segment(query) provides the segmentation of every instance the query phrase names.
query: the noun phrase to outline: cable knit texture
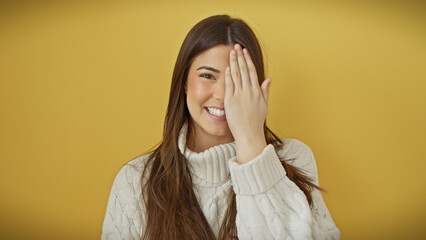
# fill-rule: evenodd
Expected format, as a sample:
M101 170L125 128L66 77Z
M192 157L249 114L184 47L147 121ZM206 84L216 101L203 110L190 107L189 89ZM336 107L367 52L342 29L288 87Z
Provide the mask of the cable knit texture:
M303 192L287 177L278 157L282 157L287 163L303 170L313 179L315 184L319 185L316 163L312 151L307 145L296 139L282 139L284 146L277 153L271 144L267 145L263 152L247 163L241 164L236 162L235 142L218 145L210 148L200 153L195 153L186 147L187 124L183 126L179 138L179 149L189 161L194 185L194 192L210 225L217 236L227 208L226 196L233 190L236 194L237 213L236 223L239 239L340 239L340 231L336 226L332 218L319 190L315 189L312 192L314 207L311 209ZM141 239L146 222L145 217L145 209L141 194L141 183L146 181L146 177L141 179L145 161L149 154L134 159L125 165L118 173L113 183L104 219L101 239Z

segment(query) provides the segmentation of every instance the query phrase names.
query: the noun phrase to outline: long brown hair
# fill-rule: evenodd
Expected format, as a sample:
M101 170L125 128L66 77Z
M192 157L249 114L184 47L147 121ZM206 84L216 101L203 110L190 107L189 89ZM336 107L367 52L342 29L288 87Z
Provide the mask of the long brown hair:
M264 79L264 65L262 51L254 32L243 20L225 15L215 15L202 20L191 29L184 40L177 58L173 73L168 106L163 129L163 138L158 147L152 151L148 158L143 172L142 179L149 172L146 182L142 187L142 194L146 209L146 226L144 226L142 239L146 240L161 239L215 239L215 235L203 213L195 195L187 159L183 156L178 147L179 132L185 123L191 124L191 119L186 102L185 87L189 69L195 57L206 50L221 44L232 46L237 43L248 50L256 68L260 85ZM236 205L235 194L232 190L228 200L229 205L220 229L218 239L238 239L235 222L236 218ZM312 188L323 189L313 184L311 179L306 176L302 171L286 163L284 159L280 159L288 177L304 192L310 205L313 205L311 193ZM266 142L273 145L277 151L283 146L283 142L267 127L265 120L264 129Z

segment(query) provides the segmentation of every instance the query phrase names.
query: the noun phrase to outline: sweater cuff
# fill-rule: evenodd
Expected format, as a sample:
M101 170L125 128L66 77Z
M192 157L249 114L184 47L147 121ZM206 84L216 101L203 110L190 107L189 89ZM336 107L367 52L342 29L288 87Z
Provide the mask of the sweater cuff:
M234 192L237 194L252 195L264 192L268 190L283 178L286 174L286 172L280 161L272 144L268 144L262 153L247 163L242 164L236 163L236 156L230 159L228 163L231 177L233 184Z

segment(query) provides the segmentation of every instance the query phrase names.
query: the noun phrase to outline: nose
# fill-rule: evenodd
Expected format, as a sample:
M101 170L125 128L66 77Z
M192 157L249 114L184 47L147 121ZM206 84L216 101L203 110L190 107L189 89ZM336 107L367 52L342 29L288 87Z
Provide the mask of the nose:
M222 103L224 102L225 90L225 81L224 77L219 79L215 87L214 94L214 98L215 98Z

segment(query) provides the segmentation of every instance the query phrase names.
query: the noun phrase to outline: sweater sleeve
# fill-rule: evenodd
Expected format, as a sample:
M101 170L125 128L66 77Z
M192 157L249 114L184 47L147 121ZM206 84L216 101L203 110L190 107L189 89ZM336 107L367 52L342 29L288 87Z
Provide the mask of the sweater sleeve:
M239 239L340 239L340 232L333 221L319 191L315 189L311 192L315 206L311 209L305 195L297 185L286 176L286 172L282 165L274 148L270 143L262 153L249 162L242 164L236 163L236 156L229 161L230 172L236 197L237 210L236 223ZM302 148L303 154L298 154L298 158L306 158L294 160L301 162L308 162L307 168L315 169L311 171L311 175L317 185L318 181L318 175L316 169L315 160L309 147Z
M138 176L140 176L134 166L127 164L121 168L116 177L113 183L108 201L106 212L103 224L101 239L103 240L134 239L140 239L142 213L141 210L139 196L140 192L137 186L140 186Z

